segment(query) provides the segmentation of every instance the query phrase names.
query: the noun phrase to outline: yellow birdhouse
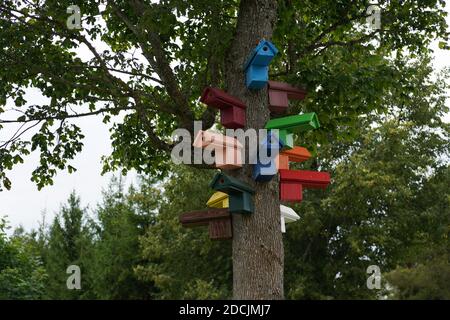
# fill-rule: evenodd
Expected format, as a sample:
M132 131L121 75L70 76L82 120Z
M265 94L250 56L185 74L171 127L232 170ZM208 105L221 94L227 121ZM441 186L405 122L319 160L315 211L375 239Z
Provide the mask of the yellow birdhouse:
M213 194L207 202L207 206L209 207L216 208L228 208L229 206L229 199L228 194L218 191Z

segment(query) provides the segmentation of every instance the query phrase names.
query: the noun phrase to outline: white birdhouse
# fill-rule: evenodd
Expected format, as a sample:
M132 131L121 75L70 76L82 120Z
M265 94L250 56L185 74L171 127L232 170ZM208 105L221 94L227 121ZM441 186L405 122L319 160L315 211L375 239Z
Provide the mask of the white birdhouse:
M301 218L297 215L297 214L292 208L282 205L280 205L281 219L281 229L282 233L285 233L286 232L285 223L288 223L296 221Z

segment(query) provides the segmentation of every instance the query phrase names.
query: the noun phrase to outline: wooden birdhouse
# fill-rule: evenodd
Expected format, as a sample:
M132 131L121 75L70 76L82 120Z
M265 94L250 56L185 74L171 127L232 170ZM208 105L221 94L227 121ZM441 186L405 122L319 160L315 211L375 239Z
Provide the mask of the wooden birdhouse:
M208 210L188 212L180 215L179 220L184 227L208 226L209 234L210 239L215 240L226 240L232 238L232 229L231 216L227 209L208 209Z
M298 202L302 202L302 192L303 188L322 189L326 189L330 182L330 177L329 173L325 172L310 171L304 170L289 170L279 169L280 179L280 200L285 201Z
M219 191L213 194L207 202L207 207L218 208L228 208L229 206L229 198L227 194Z
M292 208L280 204L280 206L281 232L286 233L285 224L296 221L300 218ZM208 207L223 208L228 208L229 203L228 200L228 195L221 192L217 192L208 200L207 205Z
M219 133L208 131L204 131L200 130L197 134L193 142L193 146L199 148L210 148L214 150L215 167L223 169L237 169L242 167L242 150L243 146L236 138L223 135Z
M319 128L320 126L316 113L312 112L313 113L308 113L278 118L272 119L268 121L265 127L267 129L277 129L281 130L283 129L288 130L292 132L300 132Z
M316 113L308 113L306 114L302 114L279 118L272 119L267 122L265 128L268 129L279 129L279 138L282 142L285 148L293 148L293 132L300 132L319 128L320 126Z
M286 231L285 224L297 221L300 218L297 214L292 208L282 205L280 205L281 219L281 229L282 233L285 233Z
M253 172L252 177L255 181L264 182L270 181L277 173L278 170L276 164L276 160L280 151L284 146L283 144L273 132L269 131L266 137L259 147L265 149L267 156L269 161L262 161L260 153L259 155L258 153L257 162L253 167Z
M200 101L204 103L210 107L216 108L220 110L221 120L221 124L226 128L235 129L240 128L244 128L246 121L246 105L242 101L235 97L218 88L206 87L203 92Z
M283 113L287 111L289 100L303 100L307 93L306 91L292 86L288 84L283 82L273 81L268 81L269 108L271 112L276 113Z
M310 152L305 148L297 146L294 148L280 152L277 158L277 168L280 169L284 169L289 170L289 162L303 162L308 160L311 156Z
M221 191L229 195L229 209L230 213L239 213L248 214L254 212L254 208L252 196L254 193L254 189L244 183L233 177L226 175L223 173L217 173L211 182L210 187L217 191Z
M272 60L278 52L278 49L270 42L265 40L261 40L257 47L253 49L246 62L244 65L244 69L246 74L246 84L247 88L256 90L264 87L268 81L268 75L269 65Z

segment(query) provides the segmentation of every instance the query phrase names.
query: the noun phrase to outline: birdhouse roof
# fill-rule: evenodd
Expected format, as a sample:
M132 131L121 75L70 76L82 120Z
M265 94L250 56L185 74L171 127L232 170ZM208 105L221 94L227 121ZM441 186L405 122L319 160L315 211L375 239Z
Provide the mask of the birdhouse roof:
M208 106L217 108L221 109L226 108L233 106L241 108L246 108L246 105L239 99L218 88L206 87L204 90L200 99L200 101L208 105Z
M279 118L272 119L267 122L265 128L268 129L289 129L292 131L305 131L319 128L320 126L316 113L312 112L312 113L301 114Z
M244 65L244 70L246 70L253 60L258 52L264 48L264 46L267 46L274 56L278 53L278 49L276 48L274 44L269 41L262 39L259 43L252 51Z
M280 208L281 214L284 218L286 223L295 221L299 219L301 219L300 218L296 212L291 208L283 205L280 205Z
M294 162L302 162L308 160L311 156L311 154L306 148L298 146L295 146L294 148L287 150L281 152L282 155L288 156L289 161Z
M207 206L210 207L214 207L218 204L221 203L225 204L221 207L225 208L229 206L228 202L228 198L229 196L225 193L218 191L214 193L207 202Z
M233 192L243 192L254 193L254 189L248 185L244 183L233 177L223 174L225 173L218 172L210 183L210 187L218 191L222 191L226 193Z
M206 131L200 130L197 134L194 140L193 145L195 147L202 148L207 146L211 144L215 145L232 147L243 148L242 144L234 137L226 136L220 133L215 132L211 131Z
M273 90L285 92L287 93L289 98L294 99L302 100L306 96L307 92L306 90L295 87L289 84L284 82L274 81L268 81L268 88L269 90Z

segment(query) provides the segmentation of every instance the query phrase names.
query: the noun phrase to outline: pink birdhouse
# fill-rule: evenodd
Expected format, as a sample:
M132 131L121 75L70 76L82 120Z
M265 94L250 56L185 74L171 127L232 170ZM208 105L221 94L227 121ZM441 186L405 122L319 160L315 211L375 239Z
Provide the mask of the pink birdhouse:
M242 167L242 150L243 146L236 138L223 135L222 134L209 131L200 130L197 134L193 144L194 147L213 150L215 159L215 167L223 169L236 169Z

